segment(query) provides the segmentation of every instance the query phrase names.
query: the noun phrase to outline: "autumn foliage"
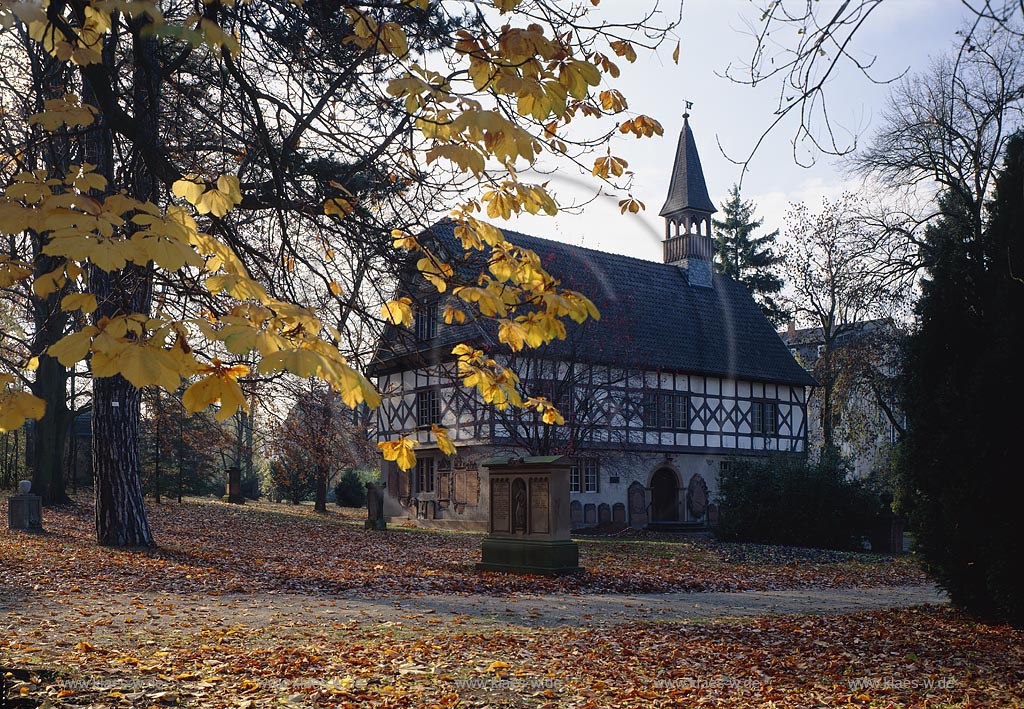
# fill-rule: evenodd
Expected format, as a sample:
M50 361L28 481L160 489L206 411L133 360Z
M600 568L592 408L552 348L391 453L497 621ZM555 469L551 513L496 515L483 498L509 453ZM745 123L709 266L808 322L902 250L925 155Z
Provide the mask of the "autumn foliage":
M0 229L14 238L29 231L42 236L42 252L57 259L57 269L36 274L28 252L20 249L0 263L3 287L31 279L38 298L61 290L63 309L90 314L99 308L86 266L113 273L133 263L202 284L218 304L201 316L143 312L106 314L52 346L47 352L67 366L89 357L94 377L124 376L134 387L158 386L171 391L190 379L183 401L191 412L219 402L221 419L248 405L237 382L250 368L229 361L254 354L260 376L284 372L324 379L350 405L379 403L378 394L331 342L331 332L311 310L274 296L238 255L238 244L226 237L219 221L245 205L245 188L239 174L186 171L142 145L142 156L173 199L164 205L128 196L94 165L82 162L65 169L12 170L0 208ZM558 24L472 24L458 30L446 56L452 74L438 74L417 57L406 28L373 7L350 6L343 11L348 30L343 42L391 60L385 93L423 135L425 164L438 162L493 186L454 209L464 247L492 253L489 270L473 285L451 285L452 293L484 316L502 318L502 340L516 347L539 345L563 334L559 319L597 317L595 309L583 295L560 291L532 253L510 246L498 231L472 215L483 208L492 219L522 212L555 214L559 208L545 186L520 182L516 166L529 166L547 151L564 153L565 142L554 138L558 126L582 117L622 113L628 106L618 90L597 90L603 81L619 74L611 55L634 61L637 49L627 40L596 32L586 41L559 32ZM148 2L78 3L47 8L6 0L0 9L4 26L23 25L49 55L78 68L90 86L105 69L104 48L123 15L143 22L164 43L203 46L229 68L252 51L248 39L230 32L234 12L228 4L202 16L177 17ZM115 109L100 91L98 107L72 92L51 99L27 122L51 133L88 130L102 120L131 141L142 139L110 115ZM440 291L448 289L453 269L408 234L396 229L397 246L422 253L418 270ZM19 391L4 389L4 431L42 414L42 402ZM474 372L481 395L500 404L522 405L512 382L502 383L487 362ZM357 198L335 197L303 207L343 220L356 208ZM622 132L643 136L662 132L656 120L636 115L622 124ZM595 162L595 176L620 177L625 162L610 155ZM394 323L407 321L408 310L400 300L384 306L384 317ZM514 21L527 4L501 2L497 11ZM426 1L398 2L422 13L433 12ZM589 49L598 37L608 43L609 56ZM490 105L513 107L511 114L484 105L485 97ZM329 291L337 295L341 288L331 280Z

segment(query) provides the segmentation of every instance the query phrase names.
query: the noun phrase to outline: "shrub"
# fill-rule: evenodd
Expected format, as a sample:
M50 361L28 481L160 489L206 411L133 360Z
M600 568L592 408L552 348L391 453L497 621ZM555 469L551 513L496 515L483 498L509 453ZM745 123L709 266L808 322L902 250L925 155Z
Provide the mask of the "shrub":
M717 533L722 540L840 549L859 549L861 538L867 533L871 520L881 512L879 498L865 486L849 479L848 465L837 456L824 455L816 463L802 457L780 456L759 461L737 460L720 476L718 501L720 509Z
M363 507L366 503L366 490L363 478L353 468L345 471L335 486L334 490L336 505L344 507Z

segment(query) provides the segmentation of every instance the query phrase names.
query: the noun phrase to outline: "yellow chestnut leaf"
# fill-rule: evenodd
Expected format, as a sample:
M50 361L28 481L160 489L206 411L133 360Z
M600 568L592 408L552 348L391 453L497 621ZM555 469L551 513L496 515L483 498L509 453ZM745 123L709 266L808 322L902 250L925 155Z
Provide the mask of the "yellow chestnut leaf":
M3 390L0 394L0 432L5 433L19 428L24 425L26 419L37 420L45 414L46 406L45 401L26 392Z
M396 300L391 300L382 307L381 313L382 317L390 323L396 325L404 325L412 326L414 322L414 317L409 298L403 297Z
M194 175L189 175L184 178L176 181L172 184L172 193L177 196L186 200L191 204L195 205L205 190L205 184Z
M378 442L378 447L381 451L385 460L396 462L399 468L404 471L409 470L414 467L416 460L416 456L413 450L418 444L418 442L408 437L402 437L395 441L388 441Z
M87 326L80 331L67 335L47 349L47 353L51 356L57 358L62 365L69 367L82 360L88 355L93 337L99 332L98 328L91 326Z
M449 456L455 455L457 451L455 444L451 440L448 429L436 424L432 424L432 432L438 444L439 449L444 455Z
M214 403L220 403L221 407L216 416L219 422L231 417L239 408L248 413L249 408L237 379L240 376L245 376L249 371L246 366L223 367L218 362L213 365L200 368L200 373L209 373L206 377L191 385L185 392L182 398L182 405L190 412L197 412Z
M61 310L66 311L80 310L86 314L90 314L97 309L97 301L95 295L87 293L78 293L65 296L61 302Z

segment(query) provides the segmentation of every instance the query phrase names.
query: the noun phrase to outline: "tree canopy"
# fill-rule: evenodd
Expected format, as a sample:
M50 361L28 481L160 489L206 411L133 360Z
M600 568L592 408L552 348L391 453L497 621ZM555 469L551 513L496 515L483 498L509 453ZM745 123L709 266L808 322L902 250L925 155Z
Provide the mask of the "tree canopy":
M776 300L784 284L775 271L782 262L784 257L773 249L779 233L778 229L756 237L754 232L761 228L764 219L755 219L756 205L751 201L742 201L739 184L731 188L728 199L722 204L723 219L713 219L716 239L715 250L715 266L721 272L746 286L766 316L778 327L785 321L787 314Z
M919 327L910 339L906 393L908 422L902 492L917 527L921 554L956 604L987 619L1024 624L1024 612L1017 573L1018 551L1024 532L1016 502L1024 491L1012 442L1024 421L1017 404L1024 395L1024 381L1017 372L1020 352L1024 344L1024 212L1020 198L1024 187L1024 139L1019 135L1008 143L1004 167L997 178L988 226L977 239L972 211L954 192L943 196L944 216L926 231L930 257L918 309Z
M613 85L621 61L635 61L637 50L657 47L672 25L656 27L654 10L627 25L594 21L586 7L544 0L495 0L493 6L421 0L343 3L254 1L189 4L96 0L33 2L2 0L4 100L17 110L5 111L0 228L8 247L0 259L0 289L24 310L45 302L35 332L49 331L2 378L0 430L54 412L66 393L60 380L41 398L23 390L37 371L89 363L97 441L97 498L102 542L149 545L149 531L105 515L123 490L138 490L138 389L155 385L172 392L185 383L183 405L192 412L218 403L220 420L249 407L242 384L287 374L323 379L350 406L378 404L380 396L360 372L383 322L411 324L410 303L392 297L399 265L413 253L419 273L436 289L458 299L445 318L498 318L500 339L515 350L563 336L562 318L582 321L599 315L586 296L561 288L532 253L509 243L486 221L524 212L555 214L559 206L545 185L524 178L541 158L576 163L604 181L622 179L625 161L608 151L594 160L592 153L616 133L646 137L662 133L656 119L629 111L626 99ZM513 374L470 346L456 348L461 379L490 403L548 410L551 403L523 395ZM466 275L416 239L441 210L450 210L465 250L484 253L485 272ZM386 443L384 455L410 467L413 441ZM139 491L130 506L142 508Z

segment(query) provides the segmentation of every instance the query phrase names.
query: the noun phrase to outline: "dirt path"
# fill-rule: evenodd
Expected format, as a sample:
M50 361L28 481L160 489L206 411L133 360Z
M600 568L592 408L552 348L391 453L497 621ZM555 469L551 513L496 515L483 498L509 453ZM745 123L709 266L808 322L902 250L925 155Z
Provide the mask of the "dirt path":
M728 593L682 593L647 595L522 595L509 597L478 595L407 595L385 598L312 596L307 594L263 593L210 596L175 595L163 593L92 595L70 593L48 598L33 597L31 593L20 599L0 599L0 626L66 627L65 622L108 627L113 634L120 628L132 631L218 625L264 627L285 619L292 628L306 624L311 630L327 625L353 622L360 625L441 623L456 618L465 625L492 626L553 627L563 625L601 626L641 621L705 620L775 614L837 613L946 603L945 595L932 586L891 587Z

